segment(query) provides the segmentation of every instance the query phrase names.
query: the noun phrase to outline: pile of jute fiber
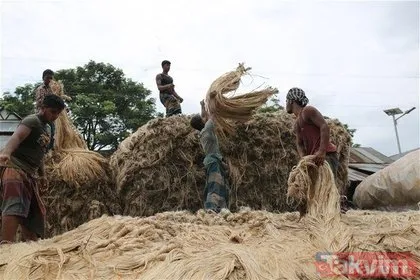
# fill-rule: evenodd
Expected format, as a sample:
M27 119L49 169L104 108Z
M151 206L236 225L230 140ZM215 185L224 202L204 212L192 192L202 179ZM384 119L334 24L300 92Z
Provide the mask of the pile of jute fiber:
M399 213L364 211L349 211L344 215L340 213L338 189L335 185L332 173L327 163L319 167L313 167L318 174L312 178L308 167L312 158L308 157L302 159L290 175L288 185L288 194L296 199L307 197L307 214L301 218L295 213L276 214L264 211L251 211L244 209L235 214L225 210L218 214L209 214L201 210L195 214L185 211L160 213L146 218L116 216L112 217L104 216L87 223L74 230L53 238L33 243L0 246L0 276L4 279L190 279L320 279L315 263L317 253L374 252L378 257L387 258L387 252L411 252L413 261L417 268L420 263L420 249L418 236L420 232L420 212L412 211ZM337 279L347 279L346 275L336 275Z
M148 216L165 211L189 210L196 211L203 207L203 192L205 184L205 171L202 163L204 155L199 144L198 133L190 127L188 116L175 116L168 118L159 118L149 122L123 141L111 158L110 163L123 204L123 215ZM242 206L250 207L255 210L280 211L289 211L295 209L293 205L288 205L286 200L288 175L299 160L293 128L294 118L282 110L276 113L255 114L249 122L236 124L236 133L227 137L225 141L220 141L222 154L229 166L229 177L231 192L231 211L236 211ZM337 184L342 190L347 182L347 168L351 138L339 121L328 119L332 141L338 146L340 166Z
M71 121L65 109L59 116L55 123L56 127L54 149L46 158L46 171L49 183L47 191L43 196L46 201L47 213L47 236L52 236L72 229L89 220L100 217L103 214L116 214L120 213L119 199L115 190L114 183L111 173L108 160L98 153L88 150L86 143ZM54 93L65 99L63 83L52 80L51 87Z
M0 279L180 279L322 279L317 273L314 263L317 252L393 252L410 251L419 265L420 250L419 242L420 226L420 212L413 211L400 213L363 211L350 211L327 224L316 217L308 215L299 220L299 215L295 213L276 214L263 211L241 211L237 213L222 213L218 215L207 214L201 210L195 214L184 212L168 212L145 218L116 216L112 217L103 217L90 221L76 229L53 238L33 243L21 243L13 245L4 245L0 247ZM337 279L348 279L342 276Z

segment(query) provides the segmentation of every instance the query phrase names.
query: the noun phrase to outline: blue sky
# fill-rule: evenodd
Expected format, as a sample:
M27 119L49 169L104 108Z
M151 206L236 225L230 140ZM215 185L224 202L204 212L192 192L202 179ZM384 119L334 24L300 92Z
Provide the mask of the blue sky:
M1 6L1 92L14 90L16 86L39 81L42 71L47 68L56 70L80 66L91 60L110 63L124 71L127 76L142 83L153 92L153 98L158 96L153 77L160 72L160 62L164 59L172 60L172 74L178 93L185 99L182 110L186 113L195 113L211 82L220 75L235 68L240 61L253 68L254 79L246 78L241 90L250 90L263 83L280 89L279 99L283 104L288 88L297 86L304 89L311 103L325 115L338 119L357 129L354 141L363 145L372 147L387 155L398 153L392 120L382 110L399 106L404 111L414 106L418 108L398 121L398 127L403 151L419 147L419 1L269 1L265 0L255 1L200 1L131 1L3 0ZM163 106L157 102L157 109L163 112Z

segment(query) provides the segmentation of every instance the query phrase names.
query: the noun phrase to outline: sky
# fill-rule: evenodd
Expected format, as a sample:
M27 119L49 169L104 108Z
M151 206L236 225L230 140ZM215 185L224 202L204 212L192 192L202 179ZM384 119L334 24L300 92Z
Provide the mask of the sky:
M356 130L354 142L389 155L399 153L392 118L382 110L398 107L404 111L416 106L415 110L398 120L398 131L403 152L420 146L419 69L419 1L341 1L203 0L116 1L46 0L1 0L1 37L0 92L13 91L17 86L41 81L42 70L49 68L56 70L74 68L92 61L109 63L123 70L127 77L139 82L152 91L158 111L165 112L159 101L154 77L161 72L161 61L167 59L172 62L170 74L174 79L175 89L184 100L182 110L187 114L199 112L199 105L212 81L224 73L233 70L242 62L251 68L252 77L245 77L238 93L249 91L261 86L272 86L279 90L278 97L283 106L288 89L300 86L306 93L312 106L317 107L323 115L338 119Z

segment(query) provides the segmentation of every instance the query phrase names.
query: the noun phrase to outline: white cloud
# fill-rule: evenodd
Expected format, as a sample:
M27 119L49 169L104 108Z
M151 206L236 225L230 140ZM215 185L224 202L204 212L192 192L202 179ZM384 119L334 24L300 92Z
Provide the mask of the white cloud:
M355 141L364 145L371 146L386 154L397 153L392 121L382 111L387 108L400 106L403 110L419 105L419 2L359 2L339 1L333 2L231 1L64 1L8 1L2 3L2 60L1 91L11 90L27 82L39 81L42 71L47 67L55 70L83 65L90 60L110 63L124 70L127 76L146 85L158 101L154 78L160 70L160 63L164 58L172 61L172 73L178 93L185 98L183 111L187 113L195 112L210 83L221 74L234 68L241 61L254 68L253 73L269 78L255 77L252 86L247 78L244 89L251 89L263 82L279 88L281 103L289 87L300 86L306 91L311 101L323 114L337 118L357 129ZM399 121L399 131L403 150L419 147L419 108ZM156 108L164 111L159 101Z

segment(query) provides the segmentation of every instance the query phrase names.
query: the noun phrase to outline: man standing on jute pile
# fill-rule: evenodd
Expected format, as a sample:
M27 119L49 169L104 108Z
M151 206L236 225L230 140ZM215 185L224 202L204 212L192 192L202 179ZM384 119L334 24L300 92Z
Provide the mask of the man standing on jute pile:
M204 209L208 211L213 211L218 214L223 208L229 208L229 190L227 176L227 165L223 162L223 158L220 151L218 139L215 130L215 125L213 120L213 116L206 111L205 105L204 101L201 101L201 115L196 115L192 118L190 123L192 127L200 132L200 142L205 154L204 164L206 169L206 184L204 192Z
M44 237L44 227L45 207L39 193L39 186L46 186L43 161L44 156L48 150L51 134L48 128L48 123L54 122L65 107L64 101L59 97L55 95L47 95L43 100L37 114L33 114L24 118L1 152L0 157L1 198L2 222L1 243L9 243L14 241L18 226L21 226L23 237L26 240L37 240L38 237ZM37 181L37 172L40 177Z
M330 132L328 125L321 113L314 106L306 106L310 102L301 88L293 88L289 90L286 99L286 109L287 113L296 115L296 120L294 128L297 138L297 149L300 157L302 158L308 155L315 155L314 162L319 166L323 165L326 159L334 175L335 180L337 177L337 172L339 165L337 150L336 146L329 141Z
M35 96L36 100L36 113L40 111L44 97L49 95L53 95L54 94L50 86L50 83L53 79L54 73L51 69L47 69L43 72L42 77L43 82L36 90ZM55 126L54 122L52 122L48 124L50 126L51 130L51 140L49 144L48 149L52 149L54 145Z
M163 71L156 76L156 82L158 89L160 93L160 100L166 109L166 117L171 117L169 116L175 115L182 114L180 103L184 101L175 91L172 77L168 75L170 69L171 63L165 59L161 64Z

